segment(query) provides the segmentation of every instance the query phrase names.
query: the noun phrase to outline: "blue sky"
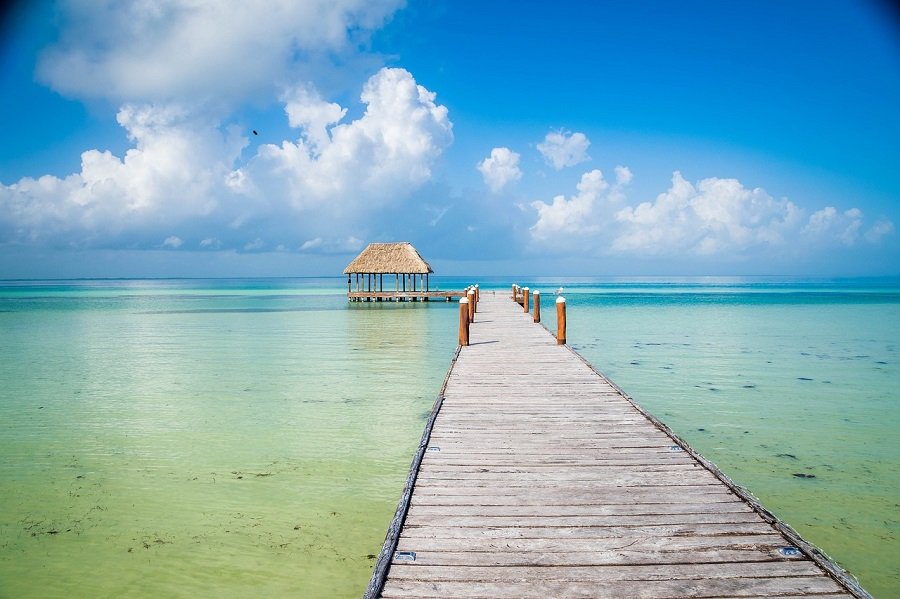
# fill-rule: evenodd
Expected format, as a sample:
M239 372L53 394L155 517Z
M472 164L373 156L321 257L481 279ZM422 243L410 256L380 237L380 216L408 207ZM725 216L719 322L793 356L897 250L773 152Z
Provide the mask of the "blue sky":
M887 2L516 2L319 0L236 4L172 0L164 3L23 3L4 17L0 55L0 277L285 276L335 274L368 241L410 240L441 274L580 275L784 275L833 276L900 275L900 20Z

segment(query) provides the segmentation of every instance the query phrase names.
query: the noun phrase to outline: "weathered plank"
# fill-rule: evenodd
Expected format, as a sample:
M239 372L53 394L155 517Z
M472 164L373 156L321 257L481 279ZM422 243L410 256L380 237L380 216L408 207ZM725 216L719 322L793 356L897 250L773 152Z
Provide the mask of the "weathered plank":
M411 480L382 551L367 597L469 598L540 597L704 598L721 597L869 597L856 583L767 511L572 351L560 345L507 297L483 295L470 333L472 345L461 349L448 374L410 475Z
M820 576L810 577L760 578L723 578L681 579L662 581L643 581L639 584L629 581L600 581L578 582L535 579L525 579L515 586L506 581L499 582L453 581L412 581L390 578L383 597L402 597L418 599L456 597L495 599L534 599L582 597L614 597L622 599L687 598L704 598L726 595L732 597L759 596L782 596L787 592L802 593L811 595L841 590L833 580Z
M405 527L426 526L482 527L486 526L525 527L543 526L550 527L566 527L581 526L585 527L612 526L626 522L625 516L607 516L583 515L573 516L553 514L553 510L549 508L545 514L534 516L454 516L446 515L439 517L432 515L420 515L412 510L408 513ZM674 524L689 523L726 523L759 521L757 515L751 512L733 513L710 512L712 513L631 515L627 517L627 522L632 525Z
M485 525L477 527L431 526L408 527L404 528L404 538L410 539L423 538L489 538L498 540L512 538L556 539L561 538L598 538L602 537L619 538L627 537L678 536L712 536L766 534L771 531L769 525L760 521L738 522L694 523L638 525L629 525L628 520L623 518L617 525L597 526L548 527L537 524L532 527L518 527ZM543 515L545 518L555 516L554 511Z
M545 580L568 581L602 581L625 580L636 581L717 578L789 577L794 576L817 576L821 572L812 562L755 562L704 564L678 564L661 567L656 565L650 566L639 565L627 566L560 566L544 571L536 571L533 567L510 566L428 566L416 565L398 566L390 573L394 579L448 581L506 581L513 583L526 579L540 577Z

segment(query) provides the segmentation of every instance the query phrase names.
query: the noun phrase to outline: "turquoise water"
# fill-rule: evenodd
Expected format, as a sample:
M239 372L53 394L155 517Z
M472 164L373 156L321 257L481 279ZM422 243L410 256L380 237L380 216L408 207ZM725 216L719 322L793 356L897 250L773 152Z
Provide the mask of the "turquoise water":
M900 320L900 284L887 280L809 281L712 279L633 283L563 283L567 303L568 343L742 486L761 499L764 505L853 573L876 598L900 595ZM555 332L555 311L548 310L545 325Z
M403 486L414 450L456 345L455 304L347 304L343 278L324 279L24 282L0 284L0 597L237 596L355 597L362 594ZM823 281L699 279L621 281L517 280L544 291L544 323L553 330L552 290L561 285L568 300L569 343L811 541L857 575L874 596L894 596L900 589L897 542L900 481L900 281ZM512 279L481 280L482 287L506 292ZM442 288L462 287L464 280L437 279Z

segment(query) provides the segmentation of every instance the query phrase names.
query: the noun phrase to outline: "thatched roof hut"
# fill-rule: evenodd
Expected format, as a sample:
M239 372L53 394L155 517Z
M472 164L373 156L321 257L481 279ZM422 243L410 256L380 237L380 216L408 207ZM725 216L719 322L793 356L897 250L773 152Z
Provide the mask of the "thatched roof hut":
M356 276L356 293L384 293L383 278L385 274L395 274L395 293L411 291L429 291L429 274L434 272L430 266L409 242L395 242L393 243L370 243L343 271L348 277L348 294L352 294L352 276Z
M344 274L428 274L434 272L430 266L409 242L398 242L394 243L371 243L343 270Z

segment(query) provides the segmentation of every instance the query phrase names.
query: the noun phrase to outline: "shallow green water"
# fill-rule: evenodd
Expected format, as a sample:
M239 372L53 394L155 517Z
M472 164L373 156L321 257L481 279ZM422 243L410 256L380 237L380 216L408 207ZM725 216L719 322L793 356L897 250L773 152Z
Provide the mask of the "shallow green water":
M455 348L455 304L347 304L341 279L207 281L102 281L0 284L0 597L193 596L361 597L398 500L415 447ZM805 536L851 570L877 598L900 594L897 539L900 486L900 296L893 281L744 281L691 279L678 281L518 281L544 288L545 325L555 329L551 290L563 283L569 303L569 340L583 355ZM506 291L511 280L482 280L483 287ZM464 282L436 280L446 289Z
M164 284L152 283L39 290L6 289L0 304L0 524L0 597L180 596L360 597L400 495L415 447L454 350L453 306L410 304L349 309L343 296L268 287L231 289L207 282Z

